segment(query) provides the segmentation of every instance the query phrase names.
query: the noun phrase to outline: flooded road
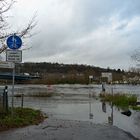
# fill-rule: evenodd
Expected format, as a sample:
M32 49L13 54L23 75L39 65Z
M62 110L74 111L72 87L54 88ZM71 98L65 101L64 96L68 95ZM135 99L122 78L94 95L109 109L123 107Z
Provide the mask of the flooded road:
M105 104L101 102L98 98L98 95L101 91L101 85L55 85L51 86L43 85L35 86L37 85L23 85L17 86L19 85L15 86L15 93L18 94L23 94L21 93L28 94L33 94L38 92L40 93L51 92L55 92L55 96L49 97L50 98L44 97L24 97L24 107L32 107L38 109L40 109L47 114L50 118L66 120L83 121L87 121L92 122L95 124L100 124L117 126L117 127L122 129L127 132L129 132L136 137L140 139L140 132L139 134L140 126L140 112L136 111L132 111L132 113L129 117L120 113L122 111L115 107L112 108L109 104ZM121 92L121 93L134 94L140 96L140 87L138 86L124 86L120 85L120 86L116 85L118 86L113 86L114 92L114 93ZM21 98L16 98L15 96L14 100L15 102L15 106L20 106L21 104ZM111 87L107 85L106 89L110 92L111 91ZM93 95L91 96L93 97L89 98L89 94Z
M62 85L15 85L15 93L22 93L26 94L30 93L43 92L50 91L54 92L58 94L62 93L63 94L75 94L86 95L90 93L97 95L102 91L102 85L92 85L94 84L86 85L81 85L77 84L73 85L66 84ZM111 88L113 88L114 93L118 93L134 94L140 96L140 85L105 85L106 92L111 92ZM11 94L11 85L8 86L9 90L9 94ZM0 86L0 89L4 87L5 86Z

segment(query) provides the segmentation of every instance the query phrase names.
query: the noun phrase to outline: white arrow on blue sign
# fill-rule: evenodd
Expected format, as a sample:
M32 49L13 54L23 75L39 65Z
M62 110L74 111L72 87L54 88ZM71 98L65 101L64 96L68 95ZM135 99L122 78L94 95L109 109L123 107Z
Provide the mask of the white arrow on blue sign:
M22 41L20 37L15 35L12 35L8 37L7 42L6 42L8 47L13 50L19 49L22 45Z

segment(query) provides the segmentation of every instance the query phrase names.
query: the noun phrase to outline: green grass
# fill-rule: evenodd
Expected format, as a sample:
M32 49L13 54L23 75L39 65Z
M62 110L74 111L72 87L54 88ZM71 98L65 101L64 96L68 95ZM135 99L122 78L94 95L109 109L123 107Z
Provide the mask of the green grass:
M132 106L129 108L133 108L131 109L136 110L140 111L140 106Z
M0 131L7 130L11 128L23 127L24 126L38 124L44 120L44 116L42 115L41 111L28 108L21 108L17 107L19 108L14 108L14 115L12 118L11 111L8 111L10 112L4 114L0 114Z
M134 95L119 94L112 94L114 95L110 94L100 94L101 99L104 101L111 102L115 105L121 108L129 108L130 104L132 106L135 106L137 101L137 97Z

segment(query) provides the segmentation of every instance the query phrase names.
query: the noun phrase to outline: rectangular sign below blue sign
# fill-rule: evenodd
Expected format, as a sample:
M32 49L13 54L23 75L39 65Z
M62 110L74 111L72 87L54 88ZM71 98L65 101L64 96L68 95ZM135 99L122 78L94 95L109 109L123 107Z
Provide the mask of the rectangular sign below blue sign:
M6 61L13 62L17 63L22 62L22 50L6 50Z

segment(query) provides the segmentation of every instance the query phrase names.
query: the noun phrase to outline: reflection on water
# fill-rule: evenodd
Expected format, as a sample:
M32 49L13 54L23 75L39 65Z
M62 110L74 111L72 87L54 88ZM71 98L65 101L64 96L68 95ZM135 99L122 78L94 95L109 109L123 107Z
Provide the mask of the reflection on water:
M102 111L106 113L106 104L103 100L102 105Z
M140 112L135 111L131 111L131 115L127 116L122 114L122 110L120 110L114 106L108 104L104 102L101 102L95 98L93 98L94 94L98 94L102 87L99 85L55 85L50 88L50 89L56 93L60 96L54 96L50 98L42 97L38 98L28 97L24 97L24 107L32 107L38 109L40 109L51 117L69 120L74 120L91 121L95 123L114 125L126 131L131 133L135 136L140 138L139 129L140 131ZM16 86L16 92L21 94L22 92L26 94L30 92L34 93L39 91L40 92L48 91L47 86L43 85L37 86L33 85L29 86L21 85L23 86ZM121 90L119 91L124 91L127 93L131 86L127 87L128 86L115 86L117 87L113 87L115 92ZM15 98L15 106L21 106L21 98ZM132 87L131 92L136 91L134 93L140 95L140 93L138 93L139 86L137 90L136 86ZM127 89L125 91L125 88L129 88ZM109 91L109 87L108 85L108 89Z

